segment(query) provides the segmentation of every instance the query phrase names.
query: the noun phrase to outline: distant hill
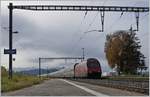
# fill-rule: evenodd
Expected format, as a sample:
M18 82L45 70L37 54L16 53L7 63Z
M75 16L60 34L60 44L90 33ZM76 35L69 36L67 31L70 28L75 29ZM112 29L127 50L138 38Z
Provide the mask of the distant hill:
M29 75L38 75L39 73L39 69L29 69L31 70L27 70L17 71L17 73L19 73ZM41 69L41 74L45 74L55 72L61 69L63 69L63 67L61 68L57 68L45 69Z
M29 70L36 69L35 67L14 67L13 70L15 72L17 72Z

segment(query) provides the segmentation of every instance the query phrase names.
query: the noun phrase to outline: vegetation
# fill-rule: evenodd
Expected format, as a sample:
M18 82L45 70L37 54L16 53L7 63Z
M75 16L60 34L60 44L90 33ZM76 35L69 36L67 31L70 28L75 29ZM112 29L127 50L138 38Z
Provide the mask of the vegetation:
M105 49L106 57L108 61L110 67L112 68L117 67L117 69L118 73L122 72L124 74L136 74L137 72L137 68L143 66L145 66L144 56L140 51L141 45L138 44L140 43L138 38L139 37L137 37L135 32L133 31L118 31L112 34L107 35L106 38Z
M37 78L39 77L24 75L16 73L13 74L13 79L8 79L8 71L3 67L1 67L1 92L5 92L19 89L30 86L36 84L38 84L44 80L42 79Z

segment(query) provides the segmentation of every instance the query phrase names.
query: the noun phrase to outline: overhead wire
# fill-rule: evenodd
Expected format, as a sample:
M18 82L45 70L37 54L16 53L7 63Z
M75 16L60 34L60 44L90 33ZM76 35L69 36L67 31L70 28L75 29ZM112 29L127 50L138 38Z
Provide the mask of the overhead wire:
M149 15L149 13L146 14L139 19L141 21L142 21L146 18L145 17ZM150 33L145 33L140 36L143 36L139 38L144 38L144 36L148 36L149 35L146 35ZM134 26L132 25L136 25L136 23L134 21L131 25Z
M18 43L18 46L22 49L23 49L25 48L21 45L20 44L18 40L17 39L17 43L15 40L13 46L17 46ZM8 27L1 27L3 30L3 32L8 32L9 31ZM13 58L15 58L14 56ZM18 48L17 47L17 49L18 49Z
M140 17L140 21L144 20L147 15L148 17L149 13L145 14L141 19ZM137 23L134 22L132 23L131 24L131 25L135 25Z
M84 30L85 33L83 34L87 34L87 32L97 31L101 31L99 30L94 30L88 31L89 29L95 21L96 18L98 14L99 13L101 12L97 12L97 13L94 18L93 20L89 25L89 26L85 32ZM108 3L108 0L105 0L102 5L103 7L107 1ZM82 38L81 37L81 39L82 39Z
M110 30L115 26L116 26L123 16L124 14L123 10L119 18L116 19L108 29ZM138 4L138 3L138 2L133 5L134 6ZM129 14L128 12L127 14ZM131 23L131 25L132 25L132 24ZM107 32L107 31L106 30L106 32Z
M109 29L105 31L108 32L108 30L110 30L115 26L116 26L121 19L125 13L123 11L120 16L118 16L120 17L115 20L114 21L108 28Z
M74 49L78 44L84 37L86 33L82 33L82 34L79 38L75 44L74 46L73 44L73 48L72 51L73 53ZM89 30L89 29L95 21L96 16L97 18L98 12L94 17L92 21L88 26L87 30L85 31Z
M81 26L85 19L88 13L88 11L86 11L83 18L83 22L82 20L79 27L79 31L81 31ZM79 36L79 40L76 40L78 41L74 44L76 45L73 45L72 49L73 47L72 53L74 50L74 48L80 40L82 40L85 33L83 33L83 34L80 38ZM88 29L87 30L91 27L90 26L92 26L93 22L92 21L89 25ZM98 14L99 13L97 13L94 18L93 21L95 21L95 19ZM74 34L73 35L74 37Z
M23 51L27 53L28 53L27 49L29 48L24 44L25 43L21 41L20 42L21 38L18 40L13 42L15 43L13 45L18 48L16 49L20 49L18 51L24 50ZM35 58L30 59L32 60L32 61L34 65L34 62L38 59ZM34 46L32 46L32 49L36 49L36 47ZM23 53L20 53L21 56ZM32 53L34 53L33 50ZM30 57L30 54L29 55ZM36 67L36 66L35 65L35 67Z
M84 34L83 35L87 34L85 33L84 32L88 32L88 31L93 24L95 22L96 18L97 17L99 12L97 12L90 24L89 24L87 29L82 33ZM81 40L84 36L81 36L80 38Z
M117 25L114 25L114 23L117 24L116 22L119 22L123 16L124 14L123 10L122 13L121 13L119 18L117 18L110 27L111 30L112 28L113 27ZM147 16L149 14L144 15ZM81 37L80 40L82 39Z
M79 27L77 31L75 31L71 37L77 36L74 34L76 34L81 31L81 28L85 20L87 15L87 11L86 11L83 17L83 20L82 18L80 25L79 23ZM71 53L72 52L74 51L74 48L76 44L74 45L73 45ZM71 41L73 42L73 37Z
M75 44L76 45L73 45L72 53L74 50L74 49L78 44L84 37L87 33L84 32L88 32L88 31L94 22L95 22L96 18L97 17L99 12L97 12L92 21L88 26L89 27L85 30L87 31L84 31ZM108 0L105 0L102 5L103 7L104 5ZM86 11L84 16L84 20L88 12ZM95 31L94 29L93 31Z
M16 41L12 41L14 42L13 45L14 46L19 46L21 50L22 49L25 49L25 46L24 45L20 43L20 39ZM2 27L3 30L7 32L9 31L9 28L7 27Z
M88 11L85 11L84 16L80 24L79 25L79 30L77 30L78 33L81 29L81 27L88 13ZM74 38L74 33L73 36ZM91 2L90 1L90 3L91 3Z

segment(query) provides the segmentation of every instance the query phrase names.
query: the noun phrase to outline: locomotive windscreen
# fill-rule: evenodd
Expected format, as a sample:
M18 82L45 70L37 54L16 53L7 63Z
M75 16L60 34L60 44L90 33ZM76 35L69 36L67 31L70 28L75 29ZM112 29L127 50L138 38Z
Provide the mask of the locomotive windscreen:
M100 67L100 64L97 59L91 58L87 60L87 66L90 67Z

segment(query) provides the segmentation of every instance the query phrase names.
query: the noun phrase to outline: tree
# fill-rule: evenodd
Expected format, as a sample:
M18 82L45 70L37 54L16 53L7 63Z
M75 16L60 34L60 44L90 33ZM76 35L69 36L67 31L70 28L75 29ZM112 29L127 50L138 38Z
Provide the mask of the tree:
M121 71L122 73L126 74L136 74L137 70L138 67L146 65L145 64L145 60L144 62L145 57L144 56L140 51L141 46L139 40L139 38L137 37L135 32L130 30L131 31L118 31L112 34L108 34L106 37L105 48L106 57L108 61L109 66L112 68L114 68L117 64L117 68L119 75Z

